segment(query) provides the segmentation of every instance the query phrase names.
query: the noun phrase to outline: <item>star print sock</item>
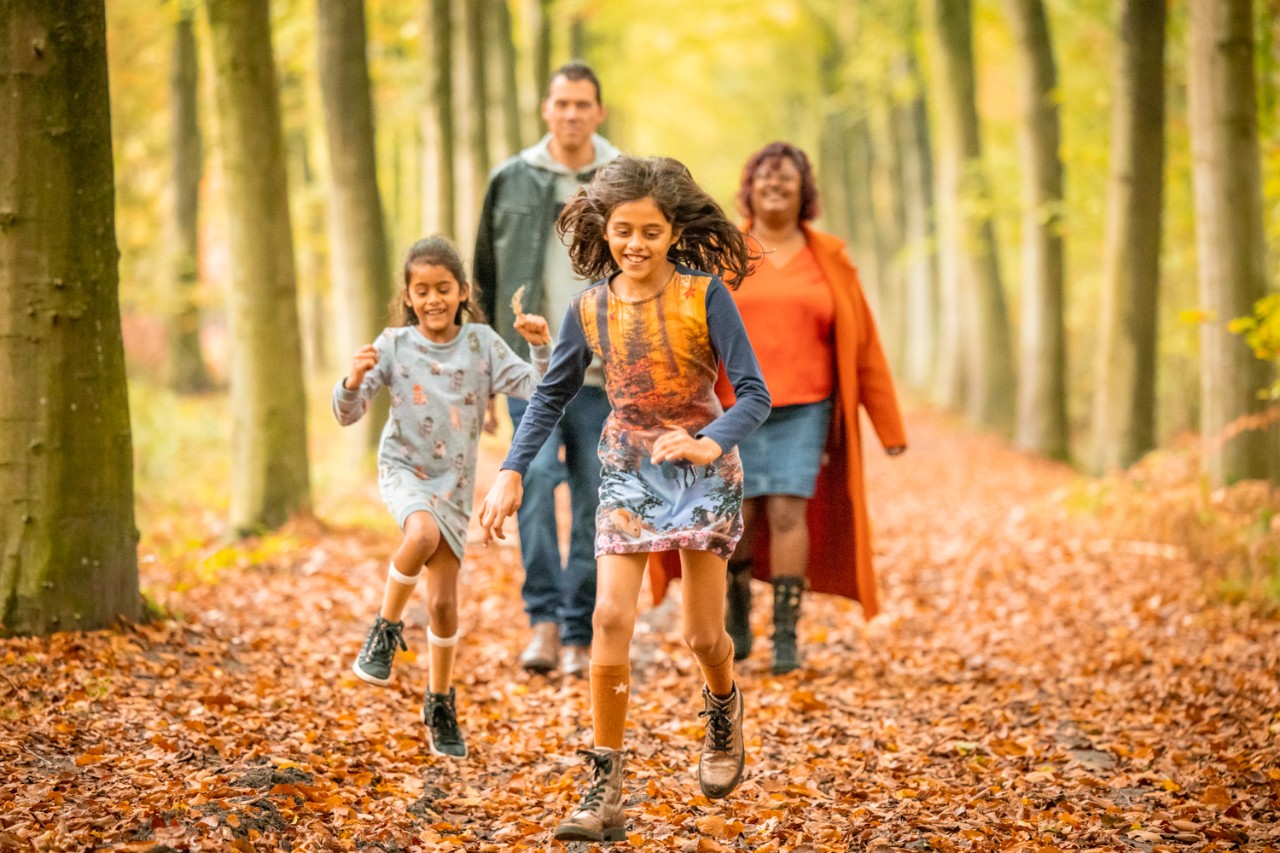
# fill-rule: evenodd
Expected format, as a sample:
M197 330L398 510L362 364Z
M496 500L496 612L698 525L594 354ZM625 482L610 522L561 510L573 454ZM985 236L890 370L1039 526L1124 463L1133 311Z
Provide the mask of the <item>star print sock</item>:
M717 654L710 655L705 659L699 656L698 662L711 693L719 698L725 698L733 692L733 646L732 641L726 633L720 646L724 650L723 655ZM720 661L714 664L710 661Z
M630 662L616 665L603 665L592 663L590 669L590 684L592 699L592 711L595 747L618 750L622 748L626 718L629 702Z

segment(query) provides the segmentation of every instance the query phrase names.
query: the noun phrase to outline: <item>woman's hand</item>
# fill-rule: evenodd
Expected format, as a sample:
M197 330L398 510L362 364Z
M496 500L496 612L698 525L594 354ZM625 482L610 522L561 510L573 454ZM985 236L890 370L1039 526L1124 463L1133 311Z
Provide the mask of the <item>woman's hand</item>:
M523 313L518 315L514 325L515 330L532 346L544 345L552 342L548 323L544 317L532 314Z
M522 502L522 476L513 470L505 469L500 471L495 482L482 503L479 518L479 522L484 532L484 544L488 544L494 539L506 540L502 528L504 521L516 511Z
M654 441L651 453L651 460L655 465L667 461L686 460L696 465L708 465L720 457L724 450L713 440L707 437L694 438L685 429L676 427L672 429Z
M369 344L360 348L354 355L351 371L344 380L344 387L348 390L355 390L360 386L366 374L376 366L378 359L378 353L375 345Z

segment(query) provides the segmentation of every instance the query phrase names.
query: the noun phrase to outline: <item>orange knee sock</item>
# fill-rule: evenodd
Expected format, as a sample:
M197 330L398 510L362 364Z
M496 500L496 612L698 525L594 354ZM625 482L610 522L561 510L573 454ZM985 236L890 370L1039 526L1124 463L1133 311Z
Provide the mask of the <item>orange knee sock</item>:
M630 678L630 664L604 665L592 663L590 669L590 685L592 700L592 712L595 746L617 750L622 748L625 725L629 702Z
M723 656L719 655L711 655L706 659L697 655L698 662L711 693L719 697L729 696L733 689L733 653L734 649L731 638L725 633L721 646L724 650ZM719 658L718 662L711 662Z

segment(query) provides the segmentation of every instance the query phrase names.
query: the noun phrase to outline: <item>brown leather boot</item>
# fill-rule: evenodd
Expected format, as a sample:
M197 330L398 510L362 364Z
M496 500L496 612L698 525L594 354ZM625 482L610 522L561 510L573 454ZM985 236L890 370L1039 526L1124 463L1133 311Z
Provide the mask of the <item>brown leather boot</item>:
M520 663L527 670L545 674L555 670L558 664L561 644L558 622L539 622L532 627L533 636L521 656Z
M563 841L621 841L626 839L625 822L622 804L622 781L626 756L625 752L598 747L591 750L578 750L590 767L591 779L578 806L553 831L554 838Z
M698 769L699 783L703 794L710 799L724 798L735 789L742 778L745 760L745 747L743 733L744 701L735 682L732 694L723 699L716 698L705 685L703 690L704 710L698 715L706 719L706 732Z

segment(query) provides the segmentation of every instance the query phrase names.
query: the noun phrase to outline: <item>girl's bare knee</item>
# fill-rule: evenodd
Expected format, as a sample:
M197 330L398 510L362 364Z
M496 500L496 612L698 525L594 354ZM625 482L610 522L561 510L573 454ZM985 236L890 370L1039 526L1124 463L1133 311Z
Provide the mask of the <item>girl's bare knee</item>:
M721 643L724 631L715 633L699 632L686 634L684 638L685 642L696 656L701 659L714 655Z
M596 635L615 639L630 638L634 629L635 617L634 609L630 609L610 601L598 599L593 615L593 630Z

